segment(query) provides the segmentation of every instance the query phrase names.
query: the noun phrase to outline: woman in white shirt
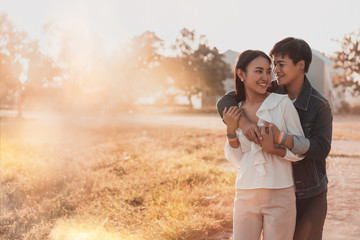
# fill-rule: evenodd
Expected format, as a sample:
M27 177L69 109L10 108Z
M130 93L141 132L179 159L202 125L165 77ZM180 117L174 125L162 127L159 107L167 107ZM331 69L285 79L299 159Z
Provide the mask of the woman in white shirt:
M236 96L240 108L232 107L223 111L223 119L227 126L227 134L228 140L225 146L225 158L239 168L236 181L236 194L234 203L233 226L233 240L258 240L263 230L263 240L282 240L293 239L296 219L296 206L291 161L300 161L303 157L294 154L282 145L286 138L286 132L295 135L304 135L297 112L288 96L265 92L271 81L271 60L265 53L255 50L247 50L239 55L235 69L235 76ZM250 121L257 123L261 130L262 139L260 146L248 140L236 125L241 114L245 114ZM279 136L278 145L273 145L273 132L266 126L272 122L282 131Z

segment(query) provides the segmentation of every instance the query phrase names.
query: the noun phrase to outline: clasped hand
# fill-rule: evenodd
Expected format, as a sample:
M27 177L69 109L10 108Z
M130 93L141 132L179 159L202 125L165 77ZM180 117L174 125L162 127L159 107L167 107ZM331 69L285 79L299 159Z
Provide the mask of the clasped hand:
M243 126L243 131L246 138L251 141L261 146L265 152L269 153L273 153L275 149L274 143L276 143L278 137L280 132L276 125L267 122L263 123L266 124L259 129L257 125L251 122L247 122L249 123L245 125L247 126ZM231 106L227 111L226 107L223 112L223 119L226 125L227 125L228 133L234 133L238 127L238 122L243 110L238 108L237 106Z
M275 148L274 141L274 136L272 127L268 126L270 125L267 125L260 127L260 131L261 137L259 140L263 150L264 151L271 154L272 153L273 153Z
M227 126L228 130L233 131L235 132L238 127L238 121L241 115L242 111L241 109L240 109L236 106L232 106L227 110L226 106L223 112L223 119L225 123Z
M264 126L263 126L259 129L257 125L253 123L249 124L246 125L248 126L244 126L245 130L243 129L244 134L248 140L252 141L261 146L262 146L263 150L268 153L272 153L275 149L275 147L274 143L276 143L280 132L276 125L273 124L265 121Z

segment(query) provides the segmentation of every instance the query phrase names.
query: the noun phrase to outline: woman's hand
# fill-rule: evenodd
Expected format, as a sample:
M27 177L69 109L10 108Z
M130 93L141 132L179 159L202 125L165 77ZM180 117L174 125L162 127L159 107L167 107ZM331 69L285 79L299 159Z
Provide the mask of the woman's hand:
M273 139L274 143L277 143L280 133L280 131L276 125L271 123L270 125L269 123L269 130L270 128L273 134Z
M260 128L260 130L262 138L260 141L262 146L262 149L266 152L270 154L273 154L275 149L274 140L273 140L274 138L272 128L269 128L271 127L265 125Z
M264 121L265 122L263 122L266 128L267 126L270 130L271 128L271 130L273 134L273 142L276 143L277 143L280 133L280 131L276 125L275 124Z
M227 125L228 133L235 133L235 132L238 127L237 128L238 119L239 119L241 114L241 110L236 106L232 106L227 110L226 106L223 112L223 119L226 125Z
M245 118L241 118L246 120L247 121L243 121L241 125L241 128L244 134L244 135L248 140L253 142L261 146L261 139L262 137L258 127L256 123L251 122Z

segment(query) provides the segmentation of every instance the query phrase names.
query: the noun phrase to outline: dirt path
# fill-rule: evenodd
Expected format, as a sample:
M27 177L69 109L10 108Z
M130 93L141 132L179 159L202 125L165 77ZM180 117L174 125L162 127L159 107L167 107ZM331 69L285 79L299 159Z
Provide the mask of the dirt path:
M328 170L329 183L328 200L328 212L324 228L324 239L327 240L340 240L338 239L351 240L360 239L360 210L359 206L360 194L360 157L329 157L327 170Z
M360 116L337 116L334 118L333 131L333 139L330 155L327 160L327 171L329 180L328 203L328 212L324 228L324 240L335 240L342 239L351 240L360 239L360 207L359 203L360 197L360 141L359 137L360 133Z

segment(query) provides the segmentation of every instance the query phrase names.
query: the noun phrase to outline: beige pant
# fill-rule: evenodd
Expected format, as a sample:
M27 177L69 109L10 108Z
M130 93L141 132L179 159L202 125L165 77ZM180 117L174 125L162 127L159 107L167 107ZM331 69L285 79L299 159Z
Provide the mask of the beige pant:
M296 218L296 199L293 186L288 188L278 189L260 189L240 190L236 190L236 195L234 203L233 222L233 240L258 240L263 229L263 240L292 240L295 228Z

